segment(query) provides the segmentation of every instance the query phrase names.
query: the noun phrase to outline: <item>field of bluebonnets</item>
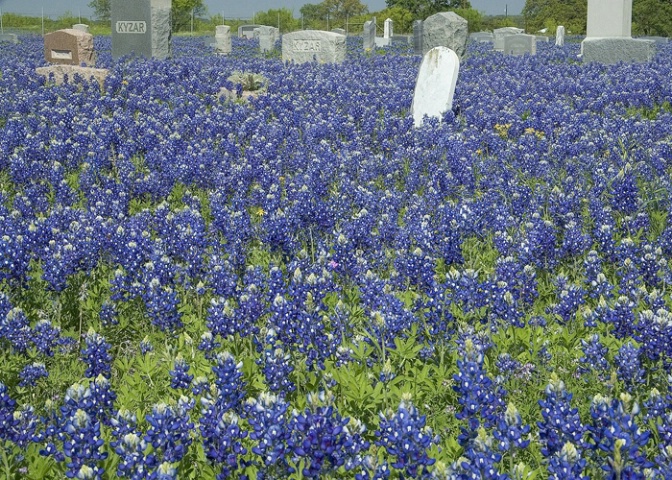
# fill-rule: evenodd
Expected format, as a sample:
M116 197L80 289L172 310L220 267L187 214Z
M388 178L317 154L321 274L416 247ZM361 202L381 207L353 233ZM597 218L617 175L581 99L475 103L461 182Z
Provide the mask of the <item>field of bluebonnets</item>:
M24 37L18 45L0 44L0 475L4 478L293 478L608 479L672 478L672 262L672 46L660 45L654 62L642 65L582 65L576 58L580 45L539 44L537 57L504 57L486 44L471 44L458 79L454 112L415 131L409 110L420 57L401 47L365 53L355 38L344 65L285 65L277 58L258 54L254 43L235 39L233 56L216 56L201 40L176 38L171 61L112 61L109 38L96 38L98 65L112 69L104 87L77 79L62 87L47 83L34 70L44 64L41 37ZM268 78L266 93L247 100L217 96L222 86L241 93L227 78L236 71L253 72Z

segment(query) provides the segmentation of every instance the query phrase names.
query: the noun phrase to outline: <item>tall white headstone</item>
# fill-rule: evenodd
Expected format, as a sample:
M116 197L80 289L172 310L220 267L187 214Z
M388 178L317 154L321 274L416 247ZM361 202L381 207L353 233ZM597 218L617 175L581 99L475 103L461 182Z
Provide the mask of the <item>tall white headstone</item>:
M452 109L453 99L459 71L460 63L458 55L452 50L446 47L440 46L433 48L424 55L418 74L411 109L415 127L421 127L425 116L441 119L446 112Z
M219 53L226 54L231 53L232 49L230 26L226 25L216 25L215 43L215 47Z
M632 0L589 0L587 10L587 31L586 38L631 38L631 33L632 5Z
M565 31L565 27L563 26L558 26L556 30L556 38L555 45L558 46L564 46Z
M389 18L387 18L384 23L384 38L388 38L388 39L392 38L393 34L393 20Z

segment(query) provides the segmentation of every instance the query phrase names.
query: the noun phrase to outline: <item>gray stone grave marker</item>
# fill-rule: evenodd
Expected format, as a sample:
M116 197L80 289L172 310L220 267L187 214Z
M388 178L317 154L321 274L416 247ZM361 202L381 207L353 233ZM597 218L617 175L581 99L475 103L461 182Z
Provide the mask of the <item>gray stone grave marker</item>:
M149 58L165 59L171 57L171 0L112 0L111 7L112 47L112 56L116 59L122 56L132 54Z
M44 46L45 58L49 63L67 65L78 65L82 64L90 66L94 66L95 60L93 41L93 36L80 30L70 29L65 29L49 33L44 36Z
M89 33L89 25L79 23L81 24L75 24L71 27L76 30L80 30L86 33Z
M300 63L315 61L319 63L341 63L345 60L346 52L346 36L332 32L313 30L303 30L284 34L282 37L282 62L289 61Z
M563 26L558 26L556 29L556 38L555 45L558 46L564 46L565 34L565 27Z
M364 50L373 50L376 46L376 23L375 19L364 22L363 30L363 46Z
M465 54L468 37L468 21L453 12L441 12L431 16L424 20L423 25L423 55L436 46L445 46L452 50L461 57Z
M261 27L263 25L250 24L252 25L245 25L239 26L238 31L238 37L241 38L245 38L250 39L254 38L254 30L257 28Z
M414 53L419 54L423 53L423 20L415 20L413 23L413 37Z
M519 34L517 35L508 35L504 37L504 53L507 55L523 55L525 54L536 55L536 45L537 37L533 35Z
M494 50L499 51L504 51L504 38L509 35L523 34L524 30L514 27L504 27L497 29L493 30L493 46Z
M331 30L334 33L340 34L342 35L346 35L346 30L341 28L335 28Z
M586 63L595 62L607 64L612 64L620 62L631 63L644 63L652 60L656 50L654 41L650 40L640 40L612 37L614 38L586 38L582 43L582 60Z
M444 114L452 108L455 89L459 73L460 61L456 53L447 47L439 46L432 49L424 55L416 82L411 110L415 128L422 126L425 116L441 119Z
M18 35L13 33L3 33L5 34L0 34L0 42L17 43L18 43Z
M470 34L469 38L474 41L476 42L483 43L492 43L493 41L493 34L489 32L477 32Z
M258 38L261 52L268 52L274 50L276 42L280 37L278 28L269 26L261 26L254 30L255 38Z

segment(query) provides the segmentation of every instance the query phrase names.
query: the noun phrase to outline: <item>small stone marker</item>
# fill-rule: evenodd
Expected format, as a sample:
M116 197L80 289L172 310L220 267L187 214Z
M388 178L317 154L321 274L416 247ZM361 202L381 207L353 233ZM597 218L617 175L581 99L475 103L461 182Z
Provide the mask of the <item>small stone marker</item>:
M227 54L231 53L232 49L231 37L230 30L231 27L227 25L219 25L215 27L215 42L214 46L220 54Z
M424 55L419 71L416 83L411 111L416 128L422 126L424 117L427 116L441 119L446 112L452 109L453 99L459 71L460 61L456 53L452 50L443 46L439 46L432 49Z
M585 38L582 43L582 60L586 63L595 62L607 64L612 64L620 62L631 63L644 63L652 60L656 50L654 41L650 40L645 40L622 38Z
M489 32L477 32L470 34L469 38L474 41L476 42L483 43L492 43L493 41L493 34Z
M171 57L171 0L112 0L111 7L112 47L112 55L114 59L132 54L149 58L165 59Z
M274 50L276 42L280 37L278 28L269 26L261 26L254 30L255 38L258 38L261 52L268 52Z
M537 37L533 35L519 34L517 35L508 35L504 37L504 53L507 55L526 55L524 54L536 55L536 45Z
M423 23L423 54L427 53L431 49L438 46L445 46L452 50L460 57L465 54L468 37L468 21L453 12L441 12L428 17Z
M0 34L0 42L17 43L18 43L18 35L13 33L6 33L4 34Z
M387 39L391 39L393 36L393 20L389 18L387 18L384 23L384 33L383 37Z
M414 54L423 54L423 20L415 20L413 23L413 38Z
M376 45L376 23L375 18L374 20L366 21L363 27L363 46L364 50L373 50Z
M89 33L89 25L83 24L79 23L81 24L74 24L72 27L73 29L82 31L86 33Z
M564 46L565 34L565 27L563 26L558 26L556 30L556 38L555 45L558 46Z
M523 34L524 30L514 27L506 27L493 30L493 49L496 51L504 51L504 38L509 35Z
M53 64L72 65L78 65L82 64L90 66L94 66L95 60L93 41L93 36L80 30L70 29L63 29L44 35L44 48L46 61Z
M335 28L331 30L334 33L340 34L342 35L346 35L346 30L341 28Z
M346 37L337 33L317 30L304 30L284 34L282 38L282 62L289 61L300 63L315 61L319 63L341 63L345 60L346 52Z
M250 39L254 38L254 30L262 26L263 25L243 25L238 27L238 37L241 38L245 38Z

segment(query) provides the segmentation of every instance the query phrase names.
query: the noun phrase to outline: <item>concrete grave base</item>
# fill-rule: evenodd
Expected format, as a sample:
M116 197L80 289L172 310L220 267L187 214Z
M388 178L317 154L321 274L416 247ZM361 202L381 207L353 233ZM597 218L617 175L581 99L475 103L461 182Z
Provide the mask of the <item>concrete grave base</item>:
M655 54L655 42L651 40L644 40L628 38L588 38L582 41L581 47L582 55L582 59L584 63L596 62L606 64L612 64L620 62L631 63L643 63L651 61Z
M74 82L74 78L77 73L79 75L85 80L89 82L92 76L99 84L102 91L105 79L109 73L108 69L93 68L70 65L53 65L45 67L40 67L36 68L36 73L39 75L44 76L48 82L52 73L54 82L57 85L64 83L64 78L67 74L69 83Z

